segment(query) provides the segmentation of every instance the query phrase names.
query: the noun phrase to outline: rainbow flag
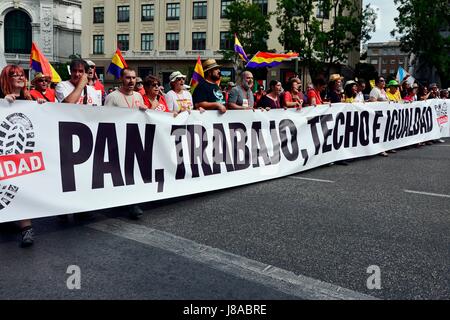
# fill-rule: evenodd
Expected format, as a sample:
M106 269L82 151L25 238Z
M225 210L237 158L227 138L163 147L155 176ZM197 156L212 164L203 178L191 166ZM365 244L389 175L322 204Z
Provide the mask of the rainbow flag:
M248 62L249 60L240 42L235 33L235 39L234 50L244 62Z
M114 55L113 54L112 60L108 68L107 72L111 73L113 75L117 78L120 78L120 74L123 69L128 67L127 63L126 62L121 53L120 49L117 49Z
M246 67L249 68L253 68L272 67L276 66L280 64L284 61L291 58L298 57L298 53L294 53L280 54L264 52L259 52L253 56L251 60L247 63Z
M199 55L198 57L190 83L190 90L192 95L195 89L198 85L201 80L204 79L204 74L200 57Z
M61 82L61 78L57 72L55 70L50 64L47 59L42 53L39 49L35 42L32 42L32 45L30 59L30 67L37 72L40 72L45 75L50 77L52 82L57 83Z

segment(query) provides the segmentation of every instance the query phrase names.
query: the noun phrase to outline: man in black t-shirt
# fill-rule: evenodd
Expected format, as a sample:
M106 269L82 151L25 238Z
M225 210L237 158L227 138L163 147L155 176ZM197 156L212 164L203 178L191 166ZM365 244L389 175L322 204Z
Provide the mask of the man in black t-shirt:
M213 110L218 110L221 114L226 112L225 102L225 98L220 88L217 84L217 81L219 81L221 76L220 71L220 67L214 59L208 59L202 63L205 79L199 83L193 94L193 99L194 105L196 109Z

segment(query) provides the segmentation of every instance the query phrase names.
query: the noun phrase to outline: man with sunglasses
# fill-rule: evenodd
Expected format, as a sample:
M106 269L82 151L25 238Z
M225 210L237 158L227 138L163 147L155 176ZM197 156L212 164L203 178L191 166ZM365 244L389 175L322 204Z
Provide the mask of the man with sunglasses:
M34 88L35 89L30 90L30 93L33 99L33 100L37 101L39 99L43 99L47 101L48 102L55 102L56 98L55 97L55 92L54 90L50 88L51 79L50 77L45 75L40 72L38 72L35 76L31 82L33 84Z
M102 102L104 105L105 97L106 97L104 85L101 82L96 73L96 66L94 62L90 60L86 59L85 60L89 67L87 74L88 81L88 85L93 87L96 91L100 92L102 98Z
M385 79L382 77L378 77L375 82L375 87L371 90L370 95L369 101L371 102L382 101L388 101L388 99L385 90L384 91L385 85Z

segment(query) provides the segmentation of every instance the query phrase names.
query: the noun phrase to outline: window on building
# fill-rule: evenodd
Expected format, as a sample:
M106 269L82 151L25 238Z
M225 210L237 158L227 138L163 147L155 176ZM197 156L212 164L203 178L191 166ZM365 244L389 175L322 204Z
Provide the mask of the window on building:
M14 10L7 13L5 17L4 24L5 26L4 35L5 53L20 53L27 54L31 52L32 34L31 22L31 18L24 12L20 10Z
M391 64L396 64L396 60L395 59L391 59Z
M166 19L169 20L179 20L180 16L180 4L178 3L168 3L167 6Z
M206 19L207 17L207 2L205 1L201 1L203 2L193 2L193 19Z
M178 50L179 48L179 33L167 33L166 36L166 50Z
M388 64L388 60L384 59L382 61L383 66L384 65Z
M375 60L371 60L371 64L376 65L378 64L378 60L374 59Z
M204 32L193 32L192 35L192 50L205 50L206 48L206 33Z
M387 70L386 69L382 69L382 73L383 75L387 75Z
M141 6L141 21L153 21L155 13L154 4L146 4Z
M235 0L221 0L221 18L225 18L226 12L227 7Z
M128 51L129 49L129 35L127 34L118 34L117 37L117 44L118 48L122 51Z
M220 50L233 50L233 44L232 35L228 32L220 32Z
M317 5L317 12L316 17L318 18L329 19L329 11L324 11L323 8L323 2L320 0L319 1Z
M144 51L149 51L153 50L154 43L154 39L153 34L147 33L143 34L141 34L141 50Z
M265 15L267 15L268 11L268 0L253 0L252 2L255 4L259 5L261 8L262 13Z
M129 22L129 6L118 6L117 9L117 21L120 22Z
M138 76L142 78L143 79L149 75L153 75L153 68L151 67L138 67Z
M94 35L93 38L93 54L103 54L104 52L104 35Z
M104 7L94 7L93 10L93 16L94 20L93 23L104 23Z

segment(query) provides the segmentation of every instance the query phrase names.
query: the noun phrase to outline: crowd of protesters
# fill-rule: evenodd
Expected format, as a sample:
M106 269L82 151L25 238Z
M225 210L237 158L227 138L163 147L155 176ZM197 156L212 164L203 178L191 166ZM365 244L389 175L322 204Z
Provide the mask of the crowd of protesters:
M302 81L296 76L290 78L284 86L280 81L271 80L267 89L255 81L251 71L243 71L238 78L238 83L228 82L227 87L221 90L219 84L221 77L220 66L213 58L203 61L204 81L200 81L192 96L186 83L186 75L176 70L169 77L171 91L165 92L158 77L149 75L142 79L136 75L136 71L130 68L122 69L120 77L120 87L106 91L95 71L95 63L89 60L75 59L70 64L70 79L59 83L52 90L50 77L38 71L31 82L33 89L28 91L27 78L22 67L10 64L3 69L0 76L0 97L12 103L17 100L36 100L39 104L56 102L77 104L81 105L126 107L143 111L150 109L170 113L175 117L182 112L213 110L224 113L228 110L252 110L259 109L264 111L293 108L300 110L304 107L343 102L347 103L387 101L400 102L410 102L438 98L447 99L449 94L447 89L440 90L435 83L425 86L404 81L400 84L395 80L391 80L386 84L384 77L378 77L375 81L375 86L367 93L365 79L350 79L344 83L344 78L337 74L332 74L327 81L324 77L315 77L304 92L302 89ZM34 238L31 220L17 221L21 231L21 247L33 245ZM137 219L142 213L142 209L137 205L127 206L130 219ZM86 219L91 218L92 213L78 213L73 218ZM60 220L67 220L68 215L61 215ZM336 164L348 164L344 160ZM380 155L387 156L386 151ZM426 144L433 144L431 140Z

